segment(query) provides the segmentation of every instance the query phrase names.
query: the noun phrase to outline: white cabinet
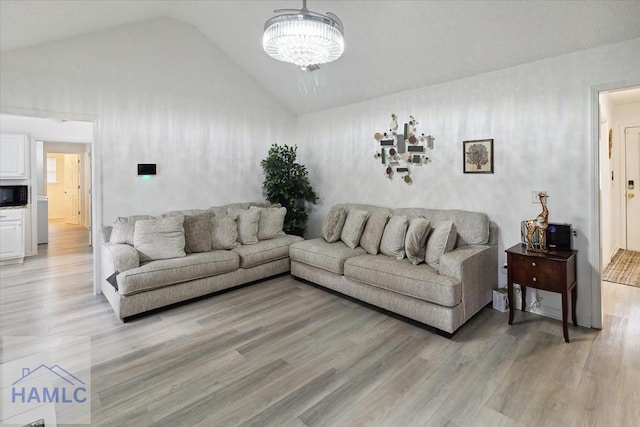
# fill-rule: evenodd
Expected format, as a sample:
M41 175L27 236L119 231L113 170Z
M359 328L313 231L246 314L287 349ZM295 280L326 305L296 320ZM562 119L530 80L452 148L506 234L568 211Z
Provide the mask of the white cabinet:
M0 209L0 264L20 263L24 261L25 251L24 209Z
M28 137L25 135L16 135L4 134L0 136L0 179L28 179Z

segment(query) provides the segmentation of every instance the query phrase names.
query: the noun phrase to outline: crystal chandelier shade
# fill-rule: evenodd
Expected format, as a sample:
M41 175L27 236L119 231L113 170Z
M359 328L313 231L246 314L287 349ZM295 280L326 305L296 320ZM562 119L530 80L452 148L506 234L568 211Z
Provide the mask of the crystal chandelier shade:
M303 8L299 10L276 10L275 13L282 12L295 12L278 15L266 22L263 37L263 47L266 53L277 60L294 64L304 69L309 66L331 62L339 58L344 50L343 26L338 17L332 14L323 15L306 10L306 1L303 1Z

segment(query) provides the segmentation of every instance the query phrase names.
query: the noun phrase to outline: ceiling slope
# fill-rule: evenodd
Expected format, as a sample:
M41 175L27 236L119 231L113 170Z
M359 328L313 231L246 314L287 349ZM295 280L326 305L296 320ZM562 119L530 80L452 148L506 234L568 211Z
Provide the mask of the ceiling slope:
M342 58L311 73L271 59L261 49L263 23L273 15L273 8L300 8L301 1L278 0L242 1L59 1L1 0L0 5L0 51L5 52L162 16L180 20L194 26L274 95L295 114L314 112L501 69L594 47L640 38L640 1L401 1L308 1L309 10L336 13L344 23L346 48Z

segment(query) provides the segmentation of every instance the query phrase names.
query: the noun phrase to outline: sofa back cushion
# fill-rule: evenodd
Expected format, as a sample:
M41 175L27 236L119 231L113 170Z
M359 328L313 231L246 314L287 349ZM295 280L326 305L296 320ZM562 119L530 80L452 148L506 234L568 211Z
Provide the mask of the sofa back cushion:
M398 259L403 259L405 255L405 242L406 232L408 225L408 220L406 216L400 215L392 215L385 227L380 244L380 252L386 255L395 257Z
M439 223L445 221L453 221L458 233L456 247L472 244L487 244L489 240L489 219L487 215L483 213L460 210L446 210L415 208L400 208L392 210L394 215L406 215L411 220L416 217L423 216L435 227Z
M212 213L201 209L191 209L182 211L173 211L163 214L163 217L184 215L185 250L186 253L196 253L211 251L211 236L212 232L211 225L211 221Z
M146 220L155 218L153 216L145 215L133 215L135 216L123 217L118 217L114 223L109 239L109 242L113 243L134 245L134 232L135 222L142 219Z
M362 210L350 209L341 232L340 238L349 248L354 249L358 246L369 215L367 211Z
M366 250L370 254L374 255L378 254L381 240L385 227L391 215L390 210L381 209L379 210L374 210L369 216L360 240L360 246Z
M144 220L139 220L135 222L134 236L134 247L139 252L140 260L142 262L154 260L175 258L187 256L184 250L185 244L184 229L183 225L184 221L184 215L177 215Z

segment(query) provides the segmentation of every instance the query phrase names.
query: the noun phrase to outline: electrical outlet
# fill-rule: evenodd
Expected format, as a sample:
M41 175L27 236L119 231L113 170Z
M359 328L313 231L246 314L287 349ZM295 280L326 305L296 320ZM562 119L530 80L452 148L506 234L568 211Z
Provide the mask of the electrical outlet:
M531 192L531 202L535 204L540 204L540 201L538 195L540 193L547 194L546 190L535 190Z

